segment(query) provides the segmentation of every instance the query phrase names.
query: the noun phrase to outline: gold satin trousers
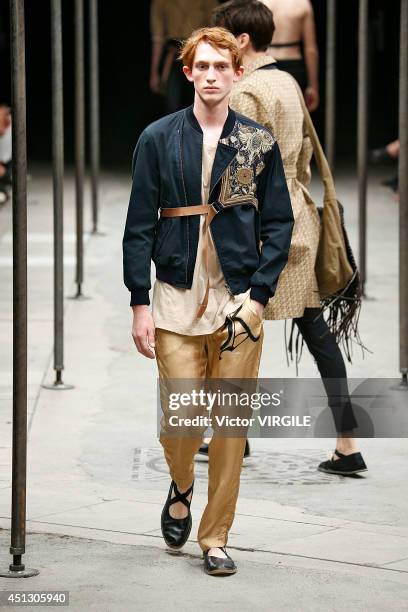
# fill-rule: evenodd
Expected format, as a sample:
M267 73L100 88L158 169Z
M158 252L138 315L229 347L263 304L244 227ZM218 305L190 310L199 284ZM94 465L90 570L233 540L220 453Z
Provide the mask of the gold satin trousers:
M156 328L156 357L161 383L168 379L194 379L203 380L211 378L221 379L241 378L257 380L263 341L263 322L257 313L254 305L248 297L244 303L239 315L249 327L256 341L245 333L241 323L234 322L237 339L237 346L231 351L223 351L220 359L220 348L228 337L228 329L222 327L207 335L190 336L178 334L167 330ZM203 551L212 547L222 547L227 544L228 534L233 522L239 490L241 468L245 446L246 437L220 437L214 436L209 446L208 485L208 502L201 519L198 531L198 542ZM165 458L169 467L171 477L176 483L179 490L186 490L194 479L194 458L202 443L202 435L193 437L169 437L163 434L163 427L171 413L167 402L161 397L161 405L163 413L160 441L164 449ZM204 406L200 414L208 415Z

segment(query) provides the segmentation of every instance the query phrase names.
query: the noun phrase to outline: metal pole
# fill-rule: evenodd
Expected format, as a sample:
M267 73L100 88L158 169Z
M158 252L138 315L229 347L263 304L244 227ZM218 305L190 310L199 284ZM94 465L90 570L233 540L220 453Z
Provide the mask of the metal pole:
M77 291L75 298L82 298L83 270L83 257L84 253L83 244L83 208L84 186L85 150L85 106L84 83L84 27L83 0L75 0L75 15L74 19L75 25L75 182L76 204L76 275Z
M329 165L333 172L335 161L335 126L336 104L336 0L327 0L326 60L326 87L325 110L325 152Z
M400 31L400 65L399 88L399 132L400 144L399 167L399 195L400 199L399 206L400 215L399 250L399 268L400 310L400 370L402 377L402 387L408 388L407 376L408 372L408 125L407 121L408 107L408 0L401 0Z
M90 81L89 85L90 137L90 150L91 184L92 216L93 227L92 233L98 233L99 209L98 211L99 197L98 189L99 182L100 147L99 134L99 52L98 29L98 5L97 0L89 0L89 77Z
M62 371L64 367L64 322L63 299L64 284L63 251L63 192L64 170L64 144L63 121L63 71L62 46L61 0L51 0L51 46L52 68L52 143L53 165L53 201L54 223L54 369L56 373L56 378L53 384L44 384L43 387L49 389L72 389L74 386L64 384L62 378Z
M8 571L0 573L4 577L25 577L39 574L38 570L27 570L22 562L22 556L25 552L26 515L27 419L27 174L25 52L24 0L10 0L11 59L12 79L12 97L13 195L13 423L12 446L12 484L11 539L10 554L14 556Z
M357 156L358 186L359 218L359 269L361 277L363 294L365 297L366 269L366 237L367 213L366 209L367 205L367 160L368 104L368 0L359 0L358 52L358 133Z

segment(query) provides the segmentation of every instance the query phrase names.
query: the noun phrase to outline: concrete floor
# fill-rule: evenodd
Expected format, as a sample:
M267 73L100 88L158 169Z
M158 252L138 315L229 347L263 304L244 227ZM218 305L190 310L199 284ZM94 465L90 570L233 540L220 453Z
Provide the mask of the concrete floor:
M408 513L406 439L363 439L358 441L370 471L358 478L333 477L317 472L315 466L333 450L333 439L252 439L252 456L244 467L236 519L230 533L229 550L239 564L240 573L221 582L205 576L195 540L197 524L206 499L206 463L198 462L193 508L194 528L183 555L167 555L160 533L160 511L170 483L156 434L156 364L137 354L130 335L131 316L128 293L122 283L121 241L129 191L129 176L104 174L102 185L101 236L86 236L85 292L90 300L65 302L65 382L75 384L74 390L57 392L41 388L42 382L53 382L52 357L52 191L46 168L33 168L29 190L29 421L26 566L41 569L40 575L22 581L0 578L0 589L69 589L72 610L146 610L163 604L170 609L206 609L206 601L217 609L233 606L240 610L405 610L408 592ZM361 315L361 335L372 352L363 358L357 349L348 372L352 378L398 378L398 205L388 190L380 186L381 171L370 177L368 205L368 296ZM12 277L11 204L0 209L0 336L2 340L0 359L0 569L8 568L9 554L12 394ZM265 322L265 339L260 377L295 377L295 368L286 366L282 322ZM67 177L65 204L65 296L74 295L74 201L72 177ZM357 211L355 175L346 171L337 173L338 196L346 208L346 223L356 251ZM317 377L315 364L305 350L298 374L303 377ZM90 227L88 193L86 227Z

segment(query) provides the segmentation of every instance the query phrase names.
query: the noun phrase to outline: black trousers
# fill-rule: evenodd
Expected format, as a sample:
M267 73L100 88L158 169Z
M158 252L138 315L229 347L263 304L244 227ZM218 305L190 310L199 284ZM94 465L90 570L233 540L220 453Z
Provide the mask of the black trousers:
M304 94L307 87L307 75L305 63L303 58L299 59L277 60L277 65L280 70L285 71L292 75L298 83Z
M319 308L306 308L303 317L294 320L310 352L315 360L328 396L328 403L333 415L337 433L353 430L358 425L354 415L349 394L346 369L343 357L335 338L324 319Z
M166 114L170 114L189 106L193 103L194 97L194 87L186 78L182 70L182 64L180 60L175 59L171 68L166 86L165 97L165 110Z

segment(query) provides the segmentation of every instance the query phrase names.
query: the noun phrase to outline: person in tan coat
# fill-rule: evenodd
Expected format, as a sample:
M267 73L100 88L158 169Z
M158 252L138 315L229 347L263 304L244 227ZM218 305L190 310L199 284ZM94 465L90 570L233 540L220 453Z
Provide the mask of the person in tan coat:
M275 60L265 53L272 38L274 27L272 12L259 0L231 0L214 10L213 24L224 27L234 34L242 51L245 71L241 80L234 87L230 102L233 109L267 127L272 133L279 144L295 219L288 264L281 275L274 298L270 300L264 314L265 318L276 319L293 319L316 362L328 395L329 405L332 411L338 436L335 451L331 459L320 464L318 469L327 473L353 474L367 469L353 436L353 429L357 427L348 392L344 395L344 382L347 378L344 360L335 338L326 323L321 310L318 286L314 270L319 240L319 219L317 210L307 188L311 178L309 165L312 153L311 142L305 130L304 115L299 97L299 91L293 77L277 68Z
M150 78L150 88L153 93L163 93L165 97L165 110L167 115L193 103L194 89L186 79L182 71L182 66L177 56L182 41L188 38L192 31L210 24L212 10L218 5L218 0L152 0L150 12L150 27L152 44Z

